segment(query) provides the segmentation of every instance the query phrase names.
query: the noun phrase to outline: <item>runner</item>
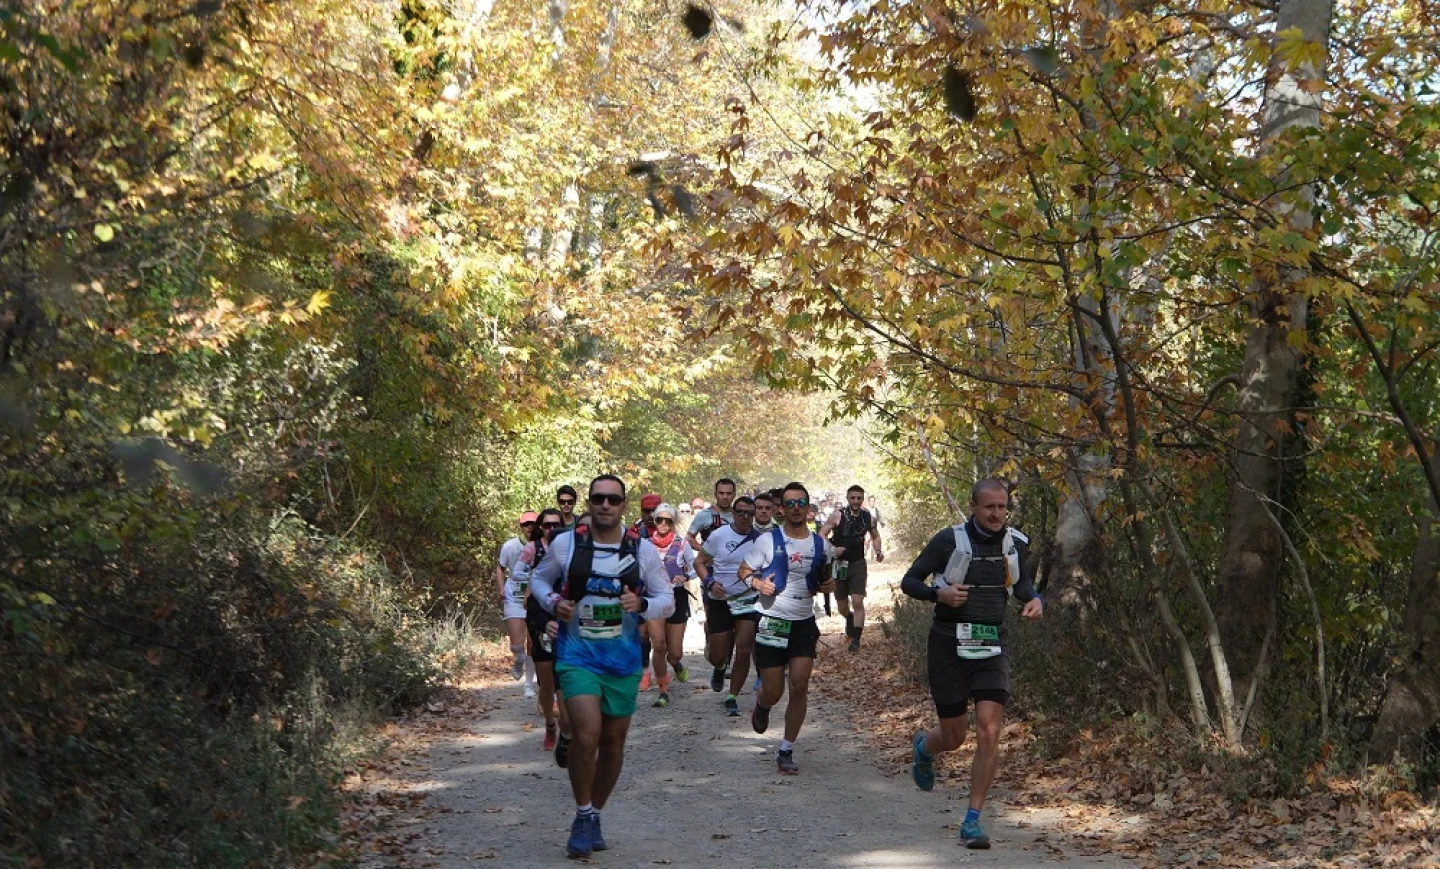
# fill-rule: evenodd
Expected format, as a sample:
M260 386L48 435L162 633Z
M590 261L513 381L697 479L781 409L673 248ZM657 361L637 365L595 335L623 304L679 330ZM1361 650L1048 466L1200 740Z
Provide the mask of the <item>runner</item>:
M531 700L537 695L534 684L535 674L533 661L526 653L525 590L523 586L518 587L511 579L513 569L537 519L537 514L530 510L521 514L518 523L520 534L505 541L499 550L495 575L498 596L501 603L513 658L511 675L514 681L525 680L524 696Z
M576 490L571 486L567 484L559 487L557 491L557 505L564 521L564 527L568 529L576 526L576 519L574 512L578 497Z
M1010 693L1009 666L1004 619L1008 597L1023 601L1022 617L1039 619L1045 606L1033 585L1034 564L1028 555L1028 537L1007 526L1009 494L1004 482L990 478L977 483L970 496L971 516L965 523L941 530L933 537L902 578L902 591L910 597L934 603L934 618L927 642L927 677L939 720L937 728L915 734L912 745L912 776L921 790L930 791L934 785L933 756L959 748L967 733L967 701L974 700L977 738L968 810L960 830L960 839L968 848L985 849L991 846L979 819L997 770L999 738ZM934 574L936 585L926 582Z
M772 491L760 492L754 497L755 511L754 529L761 533L767 533L776 526L775 516L779 500L779 493Z
M866 535L870 538L877 563L884 561L879 530L872 515L864 507L865 490L857 484L847 490L847 505L835 511L821 531L822 537L828 534L839 560L836 582L836 596L840 611L846 622L846 632L851 652L859 652L865 621L865 608L864 601L867 591L868 566L865 559Z
M640 517L631 528L642 538L647 539L653 534L655 527L653 516L654 511L662 502L661 496L654 493L648 493L640 498ZM642 659L646 664L639 688L640 692L648 691L652 683L652 674L649 664L652 658L652 639L648 621L642 621L639 627L642 646Z
M659 689L659 696L653 705L662 708L670 704L668 665L673 667L676 679L682 683L688 682L689 674L683 663L683 639L690 612L690 593L686 587L686 581L697 577L696 554L687 541L676 530L676 512L673 505L662 503L653 512L655 531L649 539L660 553L664 567L673 587L675 606L674 612L662 621L657 617L646 622L653 647L652 667Z
M729 693L723 702L727 717L739 717L738 696L749 674L756 627L760 617L756 611L757 594L747 588L737 573L742 564L749 545L761 535L753 527L755 504L749 498L735 500L733 507L733 523L710 534L700 556L709 573L705 588L706 630L708 638L707 657L712 666L711 689L717 693L723 689L731 655L735 658Z
M601 830L600 815L620 775L630 719L635 711L640 674L643 668L637 626L646 617L666 617L673 611L674 596L657 549L620 524L626 498L624 482L612 474L597 476L589 487L590 521L555 537L546 556L532 573L531 593L563 623L556 640L556 671L571 720L573 739L567 766L577 810L566 847L569 856L584 857L608 847Z
M820 534L822 530L823 524L820 520L818 514L818 506L812 502L808 508L807 513L807 526L812 529L815 533ZM827 591L822 594L824 616L829 617L833 615L832 606L832 596L831 592Z
M715 505L697 510L686 537L697 552L701 549L706 538L723 525L732 521L731 508L736 496L736 483L728 478L721 478L714 485Z
M750 544L738 574L741 580L759 595L755 657L763 685L750 714L753 730L763 734L768 729L770 709L784 696L787 664L790 698L786 712L784 733L776 757L778 772L792 776L800 771L793 758L793 747L804 721L808 702L808 688L820 633L812 608L815 593L833 588L834 582L826 574L826 566L833 556L832 547L807 524L809 493L800 482L787 483L782 493L783 525Z
M533 595L526 593L525 603L530 655L533 661L539 686L539 706L545 721L544 751L555 751L556 762L562 768L566 766L570 732L568 716L563 700L557 704L553 644L560 625L538 602ZM563 516L557 508L548 508L540 512L537 523L532 529L531 541L521 552L511 575L514 582L527 584L534 567L542 561L553 536L563 528Z

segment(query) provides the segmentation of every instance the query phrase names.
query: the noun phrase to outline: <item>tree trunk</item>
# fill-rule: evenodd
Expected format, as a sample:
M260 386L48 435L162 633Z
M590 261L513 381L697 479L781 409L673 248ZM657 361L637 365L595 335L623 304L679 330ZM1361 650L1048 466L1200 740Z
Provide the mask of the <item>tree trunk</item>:
M1284 542L1269 518L1263 498L1280 501L1287 472L1298 459L1286 459L1284 446L1293 428L1293 407L1304 359L1289 338L1306 330L1307 298L1293 289L1305 273L1294 269L1255 278L1248 305L1257 323L1245 348L1239 399L1239 425L1232 462L1224 551L1221 559L1216 597L1217 615L1239 694L1247 690L1258 666L1263 638L1276 621L1280 569L1285 556ZM1318 92L1324 68L1306 63L1292 69L1284 66L1276 52L1265 91L1263 148L1274 148L1277 136L1294 127L1319 125L1321 102ZM1305 40L1327 46L1333 0L1280 0L1276 34L1298 27ZM1299 192L1299 202L1280 205L1281 215L1296 232L1308 234L1314 225L1308 203L1313 200L1313 189L1307 186Z
M1412 647L1400 672L1393 677L1387 689L1369 747L1370 760L1383 763L1398 759L1416 763L1422 755L1424 733L1440 722L1440 528L1436 528L1440 507L1433 496L1429 499L1429 514L1421 517L1419 538L1414 557L1404 620L1404 631ZM1431 468L1440 473L1440 455L1432 444Z

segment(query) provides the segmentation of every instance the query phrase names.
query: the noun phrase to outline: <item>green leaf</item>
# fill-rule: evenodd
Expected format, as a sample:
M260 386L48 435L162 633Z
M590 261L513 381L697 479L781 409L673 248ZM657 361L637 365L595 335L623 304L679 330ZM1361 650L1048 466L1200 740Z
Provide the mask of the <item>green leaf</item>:
M108 243L115 237L115 229L109 224L101 223L94 226L94 234L99 241L103 243Z

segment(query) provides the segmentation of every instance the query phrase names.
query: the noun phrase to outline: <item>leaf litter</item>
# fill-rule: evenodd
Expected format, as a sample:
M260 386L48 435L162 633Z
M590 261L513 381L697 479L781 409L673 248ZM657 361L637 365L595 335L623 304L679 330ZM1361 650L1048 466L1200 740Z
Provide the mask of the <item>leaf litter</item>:
M1170 733L1128 720L1082 731L1060 757L1044 757L1031 722L1011 718L1002 731L997 790L1007 791L1004 801L1017 815L1032 811L1058 815L1057 827L1068 839L1039 838L1058 857L1062 846L1083 855L1115 855L1136 858L1143 867L1203 866L1226 867L1440 867L1440 812L1404 791L1380 792L1358 780L1328 778L1318 767L1311 770L1304 787L1292 795L1236 800L1227 794L1226 782L1182 731ZM848 706L852 724L872 746L872 762L889 776L909 776L913 733L936 723L922 674L907 673L897 640L876 629L868 633L862 655L822 645L812 691ZM936 791L967 792L974 747L973 729L962 749L936 758ZM872 601L872 613L879 615L884 601ZM1016 693L1023 696L1025 685L1016 684Z

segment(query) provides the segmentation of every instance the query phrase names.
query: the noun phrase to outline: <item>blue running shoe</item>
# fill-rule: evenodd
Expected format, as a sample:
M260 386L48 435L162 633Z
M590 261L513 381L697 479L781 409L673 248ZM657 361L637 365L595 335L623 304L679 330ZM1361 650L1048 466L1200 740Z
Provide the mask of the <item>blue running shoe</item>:
M912 777L917 786L922 790L927 792L933 790L935 779L932 756L925 754L923 747L926 734L922 731L916 733L912 742Z
M599 812L596 812L590 816L592 820L591 835L591 844L592 850L597 852L607 850L608 846L603 837Z
M968 849L990 849L990 839L985 833L979 821L962 822L959 835L960 840Z
M587 858L592 855L593 847L592 835L593 827L590 815L581 815L577 813L572 823L571 833L566 845L567 856L574 858Z

